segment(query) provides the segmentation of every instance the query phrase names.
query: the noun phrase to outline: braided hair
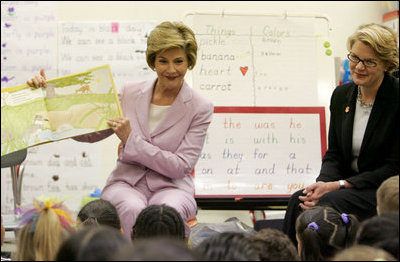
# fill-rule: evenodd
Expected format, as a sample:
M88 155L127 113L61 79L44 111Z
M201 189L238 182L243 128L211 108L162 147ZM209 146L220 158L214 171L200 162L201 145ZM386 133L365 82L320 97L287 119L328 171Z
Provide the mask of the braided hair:
M136 220L136 223L133 227L131 236L132 240L140 238L146 238L158 236L177 238L183 240L185 237L185 232L184 223L182 218L178 212L173 208L164 204L160 205L151 205L141 211Z
M121 229L121 225L119 216L116 208L109 201L102 199L97 199L88 203L82 208L78 214L78 219L82 222L81 226L96 226L100 224L108 226L115 228L119 230Z
M296 231L297 237L300 243L300 252L301 260L310 260L319 261L329 259L337 252L353 244L359 224L358 218L351 214L340 213L331 207L325 206L316 206L302 212L297 219L296 224Z

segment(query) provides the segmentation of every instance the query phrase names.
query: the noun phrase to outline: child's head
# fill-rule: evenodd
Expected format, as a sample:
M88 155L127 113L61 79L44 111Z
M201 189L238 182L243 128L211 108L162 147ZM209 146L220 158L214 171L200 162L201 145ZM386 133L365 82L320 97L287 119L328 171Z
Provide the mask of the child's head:
M24 213L21 219L20 228L17 233L17 247L16 260L20 260L24 261L28 260L32 261L43 260L54 260L58 249L62 242L68 235L68 233L73 231L72 225L74 221L71 218L70 211L65 207L63 203L55 199L46 199L42 201L34 200L34 207Z
M159 236L175 238L181 239L185 239L185 232L184 223L182 218L178 212L173 208L164 204L160 205L151 205L142 210L136 219L136 223L133 227L132 232L132 240L140 238L145 238Z
M258 250L261 261L300 261L296 248L293 243L288 236L281 231L276 229L269 228L265 228L250 235L249 238L253 244L254 247Z
M333 257L332 261L396 261L396 259L389 253L382 249L364 245L355 245L353 246L345 249L339 252Z
M113 261L203 261L203 257L194 250L189 248L185 242L181 240L162 237L155 237L151 238L143 238L134 241L133 246L126 247L120 251L115 253L111 259Z
M317 206L302 212L296 220L296 235L298 242L298 248L299 254L302 260L315 260L319 261L329 259L337 252L353 244L359 223L357 219L354 215L346 214L345 213L341 214L331 207Z
M202 255L207 261L259 261L260 259L257 249L253 245L248 236L243 233L235 232L224 232L220 233L217 233L203 240L195 249L198 253Z
M88 203L82 208L78 214L78 218L81 223L81 225L85 226L92 225L105 225L121 230L121 225L119 215L116 208L108 201L103 199L97 199Z
M95 227L84 227L70 235L70 237L64 241L59 250L56 257L56 261L106 261L111 259L111 257L127 246L131 247L131 243L118 229L103 225L99 225Z
M395 176L393 176L387 179L382 183L378 189L376 194L377 200L377 211L378 215L379 215L386 212L398 212L399 210L399 175Z
M398 259L399 257L399 214L394 212L390 213L384 213L365 220L361 224L358 230L356 237L356 243L358 244L371 246L384 249L390 253Z

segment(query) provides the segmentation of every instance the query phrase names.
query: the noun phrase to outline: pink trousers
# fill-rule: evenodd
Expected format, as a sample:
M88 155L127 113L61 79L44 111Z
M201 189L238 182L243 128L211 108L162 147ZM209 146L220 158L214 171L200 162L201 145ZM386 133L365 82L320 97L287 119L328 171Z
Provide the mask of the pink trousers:
M186 222L196 216L197 209L197 205L193 195L180 189L174 188L165 188L155 192L150 190L144 177L134 187L122 181L109 185L103 189L101 198L109 201L117 208L120 218L122 227L124 231L124 235L130 240L132 228L140 212L149 205L156 205L165 204L176 209L185 223L185 235L188 240L190 233L190 228Z

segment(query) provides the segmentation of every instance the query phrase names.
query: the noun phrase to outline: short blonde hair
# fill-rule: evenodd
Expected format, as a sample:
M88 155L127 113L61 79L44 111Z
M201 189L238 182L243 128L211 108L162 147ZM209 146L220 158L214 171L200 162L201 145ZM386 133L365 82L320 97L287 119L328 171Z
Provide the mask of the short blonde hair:
M353 246L345 249L336 253L332 259L332 261L396 261L396 259L389 253L383 249L365 245L353 245Z
M391 72L397 69L399 65L399 57L397 39L396 33L390 28L386 26L372 23L359 26L355 32L349 37L347 43L347 48L350 52L354 44L357 40L368 46L372 48L378 58L385 63L386 67L386 71Z
M173 48L182 48L185 52L187 56L188 62L188 68L193 69L196 63L197 57L197 51L198 47L194 32L187 26L180 22L163 22L154 28L148 37L147 42L146 57L147 63L150 68L154 69L155 59L156 55L166 50Z
M388 212L398 212L399 210L399 175L395 176L393 176L387 179L382 183L378 189L376 194L377 202L377 213L380 214Z

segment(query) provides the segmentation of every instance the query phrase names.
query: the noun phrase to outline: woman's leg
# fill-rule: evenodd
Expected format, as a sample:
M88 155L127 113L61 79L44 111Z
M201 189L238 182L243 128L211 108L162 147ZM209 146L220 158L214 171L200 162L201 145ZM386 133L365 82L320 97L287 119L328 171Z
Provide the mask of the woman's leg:
M297 248L297 244L295 226L296 220L302 211L301 207L299 205L301 202L298 197L301 195L303 195L302 192L305 189L301 189L292 194L292 195L289 200L287 208L285 214L282 231L286 234L287 234Z
M180 189L172 188L168 188L159 191L155 193L149 200L149 205L156 205L165 204L169 206L174 208L181 216L184 222L185 228L185 235L188 240L190 233L190 228L186 222L191 219L195 217L197 212L197 205L193 195L186 192Z
M139 214L147 205L147 200L145 195L137 189L124 182L118 182L113 184L109 185L103 189L102 193L101 198L107 200L113 204L116 208L119 214L120 219L124 234L128 239L131 239L131 234L132 228L135 223L136 219Z

